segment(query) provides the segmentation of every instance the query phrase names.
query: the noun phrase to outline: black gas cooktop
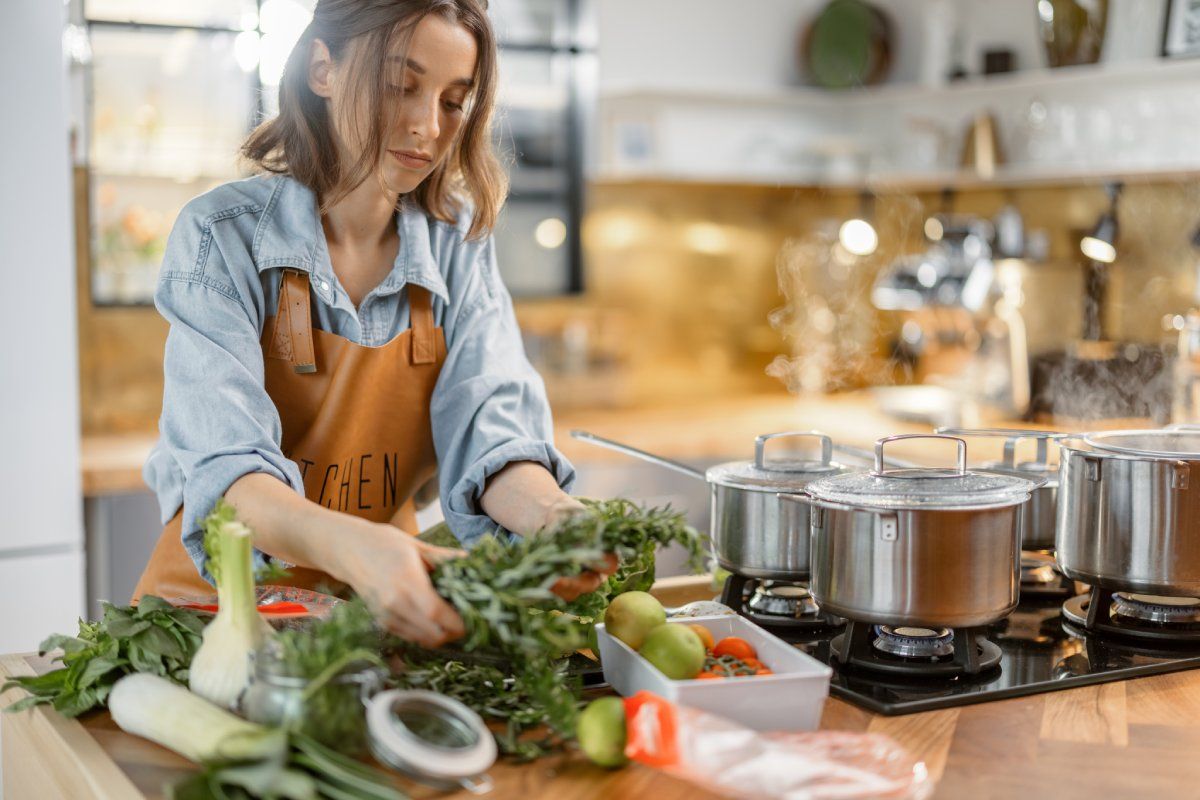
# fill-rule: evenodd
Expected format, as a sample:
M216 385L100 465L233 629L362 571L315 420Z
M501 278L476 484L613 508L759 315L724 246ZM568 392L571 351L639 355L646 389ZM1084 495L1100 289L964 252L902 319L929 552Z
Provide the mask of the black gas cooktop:
M833 655L833 643L840 629L808 632L775 628L774 632L832 668L831 694L883 715L899 715L1200 667L1200 642L1180 643L1135 640L1088 632L1063 616L1061 599L1042 602L1024 602L1010 617L982 631L999 649L999 662L977 674L947 678L881 674L873 670L842 666Z

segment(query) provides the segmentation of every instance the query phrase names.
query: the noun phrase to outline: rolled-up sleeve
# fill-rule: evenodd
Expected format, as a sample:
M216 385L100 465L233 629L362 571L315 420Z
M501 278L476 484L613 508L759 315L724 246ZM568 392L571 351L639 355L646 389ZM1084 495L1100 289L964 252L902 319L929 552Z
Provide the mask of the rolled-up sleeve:
M448 353L432 399L433 435L439 463L439 481L444 515L453 533L468 547L485 534L495 531L498 526L480 510L479 501L488 479L511 463L522 461L535 462L544 466L567 491L576 477L572 465L553 447L553 425L543 382L526 357L510 298L499 277L491 237L481 242L461 245L460 256L468 261L462 267L467 277L459 309L445 329Z
M157 308L170 324L164 356L164 396L159 445L144 470L148 484L157 491L164 518L183 506L182 542L204 579L212 582L203 548L201 522L220 497L240 476L260 472L270 474L304 495L303 480L297 464L284 456L279 444L283 430L278 412L265 390L263 358L255 309L244 302L221 260L225 257L211 241L211 230L198 221L181 218L172 234L155 298ZM265 565L267 556L254 550L255 567Z

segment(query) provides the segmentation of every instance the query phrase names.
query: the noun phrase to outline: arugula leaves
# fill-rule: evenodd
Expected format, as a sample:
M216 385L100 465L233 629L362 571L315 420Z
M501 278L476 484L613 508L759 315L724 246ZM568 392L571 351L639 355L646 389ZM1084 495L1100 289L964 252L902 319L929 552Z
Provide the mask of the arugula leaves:
M7 708L11 713L47 702L66 717L74 717L104 704L112 685L122 676L134 672L150 672L186 686L189 664L200 645L205 620L193 611L176 608L161 598L147 594L136 607L118 607L106 603L100 622L79 621L78 636L54 634L40 644L40 655L60 647L65 652L58 659L64 666L39 676L13 678L0 687L0 693L19 687L31 693Z

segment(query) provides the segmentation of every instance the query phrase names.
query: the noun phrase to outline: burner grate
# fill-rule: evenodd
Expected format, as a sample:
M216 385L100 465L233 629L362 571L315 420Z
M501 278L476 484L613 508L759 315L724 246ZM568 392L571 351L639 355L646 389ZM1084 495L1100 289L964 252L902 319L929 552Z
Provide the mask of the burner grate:
M1175 598L1119 592L1094 586L1091 592L1073 597L1063 605L1062 612L1067 621L1092 632L1162 643L1194 644L1200 641L1200 601L1195 598Z
M945 679L976 675L990 670L1000 662L1001 649L985 637L983 628L946 629L892 628L850 620L845 631L831 641L832 655L844 668L921 679ZM895 651L913 648L925 648L928 654L910 655Z
M944 628L935 629L903 626L897 627L879 625L874 628L876 637L873 644L876 649L891 655L907 658L936 658L951 655L954 651L952 630Z
M1020 592L1022 598L1045 600L1056 598L1064 600L1068 599L1076 594L1075 582L1060 573L1052 553L1045 551L1022 551L1020 566Z
M726 605L737 610L739 614L768 630L781 635L809 632L819 632L834 629L844 624L844 620L820 610L804 584L757 579L733 573L726 580L720 600Z
M1122 593L1114 593L1111 613L1133 619L1158 623L1193 623L1200 622L1200 598L1188 597L1175 597Z

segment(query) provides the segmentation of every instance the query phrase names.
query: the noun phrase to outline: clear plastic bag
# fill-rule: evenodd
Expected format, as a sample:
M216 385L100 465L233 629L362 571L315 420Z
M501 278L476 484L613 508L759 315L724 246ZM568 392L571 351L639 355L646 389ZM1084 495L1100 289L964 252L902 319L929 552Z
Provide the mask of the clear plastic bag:
M627 731L626 755L634 761L651 766L721 794L767 800L849 800L853 798L887 798L891 800L923 800L934 788L923 762L916 761L892 739L882 735L830 731L761 733L707 712L676 705L644 690L625 700Z

